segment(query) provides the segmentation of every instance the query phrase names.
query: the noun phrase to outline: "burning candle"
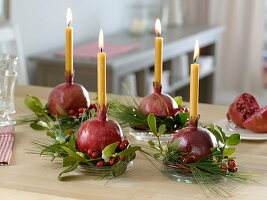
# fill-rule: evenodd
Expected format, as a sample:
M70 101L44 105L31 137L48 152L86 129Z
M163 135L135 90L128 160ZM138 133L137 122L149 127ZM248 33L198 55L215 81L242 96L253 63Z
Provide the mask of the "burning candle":
M199 56L199 45L198 40L196 40L195 45L194 53L193 64L191 64L190 73L190 118L193 120L195 120L198 114L198 110L199 92L199 64L196 63Z
M163 46L163 39L164 38L160 37L161 33L161 24L159 19L157 19L155 23L155 31L157 35L157 37L155 37L155 56L154 77L154 81L156 85L161 85L162 83L162 64Z
M99 47L100 51L97 55L97 67L98 85L98 105L99 107L106 106L106 53L103 52L104 42L103 32L101 28L99 35Z
M67 11L66 19L67 27L65 29L65 69L66 73L71 74L73 74L73 30L71 26L70 27L72 20L72 13L70 8L68 8Z

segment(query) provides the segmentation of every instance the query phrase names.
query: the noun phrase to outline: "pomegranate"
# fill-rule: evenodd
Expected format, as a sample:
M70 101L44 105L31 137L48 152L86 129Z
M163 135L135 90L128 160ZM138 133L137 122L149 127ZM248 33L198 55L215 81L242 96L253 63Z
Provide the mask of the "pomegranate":
M267 131L267 106L264 107L263 107L258 111L256 112L251 116L244 122L243 122L242 126L247 129L253 132L260 133L266 133Z
M154 93L151 94L143 98L140 104L140 108L143 113L147 115L148 115L151 113L152 113L156 116L170 116L174 117L175 115L178 111L178 106L174 99L170 96L166 94L161 93L161 85L157 86L154 82Z
M189 127L184 128L178 131L174 136L171 142L173 142L177 140L181 141L180 142L177 148L182 152L185 152L182 156L182 160L180 160L184 163L190 163L195 162L211 153L211 148L212 148L218 145L217 144L215 136L209 131L208 130L201 127L198 127L198 118L194 123L191 119L189 122Z
M50 94L48 100L48 107L50 112L54 115L60 116L67 115L68 115L70 109L76 111L81 107L87 108L90 104L90 102L89 95L87 91L82 85L78 84L72 84L64 83L55 87Z
M79 108L83 107L84 108L88 108L90 105L89 93L87 91L82 85L73 83L74 74L73 73L65 72L65 75L66 83L61 84L55 87L50 94L48 98L48 107L50 112L54 115L61 116L70 114L69 113L69 112L73 113L77 112Z
M230 105L229 110L227 114L228 119L232 121L238 126L243 127L243 122L253 115L256 112L260 109L260 107L257 102L255 98L255 97L250 94L246 93L243 93L235 99L233 103Z
M97 118L93 118L89 119L83 123L79 129L77 140L77 145L79 150L83 152L88 152L89 148L97 152L101 153L104 148L109 145L116 142L122 142L123 138L122 130L121 129L117 122L114 121L106 118L106 108L102 108L97 111Z

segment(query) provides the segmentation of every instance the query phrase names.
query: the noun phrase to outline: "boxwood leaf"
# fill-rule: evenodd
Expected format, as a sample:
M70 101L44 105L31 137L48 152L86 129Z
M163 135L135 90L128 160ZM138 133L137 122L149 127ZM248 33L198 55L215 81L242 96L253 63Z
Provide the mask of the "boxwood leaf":
M149 140L148 143L150 146L155 146L155 143L151 140Z
M174 142L170 143L169 148L172 150L178 147L178 146L180 142L180 140L175 140Z
M63 167L65 167L73 165L77 162L75 158L74 160L74 158L70 156L67 156L63 158L63 164L62 162Z
M166 126L167 125L163 124L158 128L158 136L160 136L166 132Z
M62 181L60 180L62 180L62 175L65 173L67 173L75 170L78 166L79 162L76 162L75 164L64 170L58 175L58 180Z
M226 148L225 150L224 148L223 154L224 156L228 156L228 157L234 153L236 151L235 148Z
M39 106L38 103L36 104L34 99L31 97L27 97L26 99L25 97L24 103L27 107L35 113L37 114L41 114L43 111L42 107Z
M136 151L141 150L141 147L139 146L132 146L134 147L130 147L118 153L117 152L117 156L126 156L131 154Z
M35 130L48 130L48 127L46 126L41 125L36 122L32 122L31 124L30 122L30 127Z
M183 104L183 98L181 96L178 96L174 97L174 99L178 106L182 106Z
M158 158L162 155L160 153L156 153L152 156L154 156L154 158Z
M112 154L116 152L115 151L117 147L119 144L119 142L114 142L116 143L113 143L107 146L103 149L102 154L107 158L111 157Z
M157 131L156 120L156 116L155 118L154 114L149 114L147 118L147 120L149 127L153 134L157 136Z
M64 150L72 157L77 161L80 162L87 162L88 160L86 158L82 157L77 154L75 153L77 152L75 152L69 148L65 146L61 146L62 149Z
M230 135L226 143L228 145L236 145L240 143L240 134L236 133L235 133L231 135Z

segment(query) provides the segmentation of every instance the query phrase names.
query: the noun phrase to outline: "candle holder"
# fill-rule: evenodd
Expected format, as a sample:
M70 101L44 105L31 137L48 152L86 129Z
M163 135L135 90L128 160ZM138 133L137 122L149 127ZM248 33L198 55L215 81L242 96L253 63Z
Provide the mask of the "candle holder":
M109 112L111 116L115 118L120 124L124 125L131 127L130 134L138 140L150 141L148 140L156 141L157 139L154 135L149 129L149 126L146 119L149 114L155 114L158 128L163 124L166 126L166 131L160 138L161 142L166 142L170 141L173 136L173 134L186 125L188 121L189 115L189 110L183 104L182 97L178 97L174 98L166 94L162 93L162 85L155 82L153 84L154 89L154 93L151 94L143 98L140 103L137 102L132 98L129 99L128 104L124 104L120 102L111 104L111 108Z
M159 138L167 128L163 125L157 129L156 122L156 117L152 114L150 114L147 119L151 132L158 138L158 142L149 141L148 143L150 147L148 151L142 150L143 153L160 163L160 171L166 176L178 182L193 183L202 185L212 194L218 197L225 197L231 195L229 191L224 188L225 184L221 184L221 182L231 181L242 182L251 182L256 181L253 176L237 173L238 169L235 161L231 156L235 151L235 147L240 141L240 135L237 133L227 137L220 127L210 124L203 127L198 126L199 115L195 120L190 119L188 127L182 129L177 132L169 143L166 144L161 142Z

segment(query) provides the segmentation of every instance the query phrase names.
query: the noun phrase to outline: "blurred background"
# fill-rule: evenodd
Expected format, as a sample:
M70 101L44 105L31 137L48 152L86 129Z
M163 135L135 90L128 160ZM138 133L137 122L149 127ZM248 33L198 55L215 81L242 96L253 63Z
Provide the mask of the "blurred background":
M188 101L189 85L189 67L192 62L195 40L198 39L201 47L199 63L200 63L200 103L229 104L240 92L249 92L255 95L262 105L267 103L267 51L265 30L267 23L266 0L146 0L118 0L114 1L94 0L37 0L0 0L0 20L1 24L0 33L1 52L15 53L19 56L18 84L26 84L48 86L52 87L64 81L64 57L66 13L68 7L72 8L73 20L72 25L74 32L74 58L75 82L83 84L90 91L96 91L96 43L100 28L104 30L105 40L105 50L107 54L107 86L108 92L122 94L144 96L152 92L154 53L154 25L156 18L160 18L162 25L162 36L164 40L164 54L163 91L172 95L181 95ZM9 48L7 43L13 43Z

